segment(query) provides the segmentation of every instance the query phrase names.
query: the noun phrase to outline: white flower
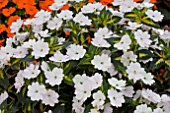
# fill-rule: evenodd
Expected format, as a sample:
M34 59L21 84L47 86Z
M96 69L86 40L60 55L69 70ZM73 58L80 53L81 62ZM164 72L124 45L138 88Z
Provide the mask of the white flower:
M47 78L46 83L49 83L51 86L60 85L62 81L64 76L63 71L63 69L55 67L53 70L45 73L45 77Z
M41 31L39 33L42 38L43 37L50 37L49 30L45 29L47 30Z
M1 47L0 50L0 59L9 60L12 55L13 57L14 52L14 48L13 48L10 46L4 46L6 47Z
M69 59L74 60L80 60L78 59L83 58L84 54L85 56L86 51L83 47L83 46L78 45L74 44L73 44L69 45L69 47L67 49L67 50L66 54L67 54Z
M118 72L115 68L115 67L112 63L111 67L108 68L107 72L112 76L116 75Z
M127 1L124 0L124 2L122 6L121 4L119 8L120 12L126 13L124 12L130 12L135 8L137 4L131 0L125 0Z
M22 47L27 48L33 48L33 46L36 42L36 40L35 39L31 39L28 41L23 43Z
M161 21L162 21L164 16L159 12L156 10L155 11L148 9L145 13L148 17L156 22Z
M72 14L73 16L73 12L68 10L63 10L58 14L57 15L58 17L65 20L69 20L73 18Z
M150 45L152 41L148 38L150 38L150 36L147 31L145 32L142 31L142 30L138 30L134 33L135 37L135 38L140 46L143 47L149 47L149 45Z
M34 59L38 59L40 57L44 57L48 54L49 50L48 43L43 41L44 40L39 40L33 45L32 50L33 48L32 55L36 58Z
M83 87L77 87L75 91L76 99L85 101L87 98L91 96L91 92L92 88L91 89L90 84L85 84L87 85L83 85Z
M54 0L55 3L59 6L63 6L64 5L69 1L71 0Z
M170 32L167 30L165 30L165 32L164 30L162 34L160 34L160 37L167 45L169 48L170 36Z
M144 8L150 8L154 6L154 4L149 2L151 1L149 0L145 0L141 3L137 3L136 8L140 10Z
M154 103L157 103L161 101L161 99L160 95L156 93L149 89L142 89L141 95L143 95L141 96L148 100Z
M126 28L131 30L135 30L143 25L139 24L135 23L137 22L133 22L129 21L128 23L129 27L128 25Z
M81 12L77 14L76 15L73 19L74 22L78 23L82 26L86 26L84 25L90 26L92 21L93 20L91 20L86 16L84 16Z
M163 31L160 33L160 38L163 40L170 40L170 32L167 30ZM154 31L155 31L155 30L154 29Z
M23 58L28 54L28 50L25 48L21 46L19 46L14 50L14 54L13 57L18 58Z
M41 25L49 20L50 20L51 16L51 12L46 11L44 10L40 10L40 11L36 13L35 18L33 18L33 24L37 25Z
M104 112L102 113L113 113L113 108L112 108L110 103L106 103L104 106Z
M77 100L74 96L73 99L72 110L76 112L74 113L84 113L84 109L85 110L83 106L82 108L83 101L79 100Z
M47 72L51 71L50 67L48 66L47 62L43 61L41 64L41 68L44 72L46 75Z
M121 104L125 102L125 100L122 93L120 92L118 92L112 88L113 89L109 89L108 92L108 97L110 100L111 105L116 107L120 107L123 105Z
M126 71L128 75L128 78L131 79L135 82L138 80L142 79L144 76L142 76L146 73L143 68L141 68L140 64L136 62L137 63L131 63L129 64L131 65L127 66L127 70Z
M62 8L63 5L57 3L53 3L50 7L49 5L49 9L56 11L57 11L61 8Z
M110 79L108 79L109 84L115 88L121 90L125 89L126 81L122 80L117 80L119 79L113 77Z
M131 86L126 86L125 89L122 90L123 95L127 97L133 97L134 92L134 88Z
M114 10L111 8L107 9L115 16L117 16L123 18L124 17L124 13L122 12L116 11L118 10Z
M58 51L53 55L55 56L50 57L49 60L56 62L67 62L69 60L69 56L68 55L64 55L59 51Z
M114 2L112 2L113 6L118 6L124 4L122 3L126 1L124 0L114 0Z
M37 39L37 34L43 30L43 24L39 24L41 25L32 25L32 30L34 33L34 35Z
M11 26L10 25L11 33L18 33L20 28L21 28L22 24L23 24L23 20L19 19L17 21L13 22Z
M150 73L146 73L142 76L144 76L142 79L142 80L145 84L152 85L155 81L153 79L154 76Z
M162 95L161 96L161 101L164 102L170 102L170 97L168 95L164 94Z
M8 98L8 94L5 90L2 94L1 92L0 99L0 104L2 104L4 100L6 100Z
M93 94L93 98L94 100L92 102L92 106L97 108L97 110L105 108L104 107L104 105L106 97L105 97L104 93L99 90L99 91Z
M61 37L58 37L58 44L63 44L64 41L65 43L65 38Z
M101 37L97 37L99 38L93 38L91 42L94 46L99 47L104 47L109 48L111 46L106 40Z
M75 93L76 97L75 98L79 100L85 101L87 98L91 96L91 93L93 86L91 85L93 81L91 81L90 77L86 76L86 74L83 74L81 77L79 74L77 75L73 78L73 81L75 85L74 86L76 90L75 89Z
M131 61L136 62L137 55L134 55L133 51L127 51L129 52L124 52L124 54L122 56L120 62L121 60L121 64L122 62L124 66L128 66L130 62Z
M96 89L102 85L103 79L102 75L98 73L95 73L94 76L91 77L93 89Z
M58 30L62 25L63 23L62 19L55 17L53 19L48 21L47 26L47 28L51 29L49 30L54 30L54 29Z
M23 77L27 79L35 78L39 75L41 71L39 69L39 65L30 64L28 68L27 66L26 70L25 68L23 72Z
M48 89L45 93L44 91L42 102L43 103L46 105L54 106L55 104L59 102L58 99L59 96L58 93L57 93L54 91L49 89L49 91Z
M99 70L105 71L109 70L107 69L110 68L112 64L111 62L111 58L106 54L101 54L103 55L95 55L93 60L91 62L92 66L93 64L95 68Z
M166 113L162 110L164 109L158 108L154 109L155 110L151 113Z
M22 45L24 41L28 38L29 34L29 32L25 32L23 33L18 33L14 36L16 39L16 41L21 43Z
M89 4L85 5L81 8L81 12L85 14L92 13L96 10L96 7L94 6L97 6L91 3L87 3Z
M77 88L79 87L82 88L87 84L87 85L90 84L92 84L90 83L94 81L91 81L90 77L86 76L86 74L83 74L82 76L78 74L74 76L76 77L73 78L73 81L75 85L74 87ZM92 91L92 87L91 85L91 89Z
M130 45L132 42L129 36L128 35L124 35L121 39L120 42L117 43L113 46L116 48L120 50L127 51L130 47Z
M149 106L148 108L146 104L142 104L137 106L135 111L133 112L136 113L152 113L152 110Z
M36 101L34 100L38 101L43 99L43 93L47 92L46 91L45 86L42 84L37 83L39 82L33 82L32 84L28 86L28 90L27 95L32 99L30 100Z
M98 37L105 38L110 38L112 36L112 32L106 27L102 28L99 28L97 32L94 34L95 38L100 38Z
M17 90L17 93L20 92L21 89L25 82L24 81L24 76L23 78L24 72L23 70L20 70L15 78L15 81L14 85Z

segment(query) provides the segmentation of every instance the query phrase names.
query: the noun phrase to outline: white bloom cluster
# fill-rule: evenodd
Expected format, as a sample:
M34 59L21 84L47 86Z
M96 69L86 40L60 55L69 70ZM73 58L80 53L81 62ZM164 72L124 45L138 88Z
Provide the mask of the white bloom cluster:
M27 95L32 99L30 100L37 101L42 100L42 104L43 103L46 105L54 106L57 102L58 104L58 97L59 97L58 93L50 89L48 91L43 84L39 84L38 82L35 82L33 83L32 84L28 86L28 90Z
M169 74L169 67L165 67L170 65L168 48L166 52L161 52L169 46L170 38L170 31L151 27L157 25L157 22L162 21L164 16L160 12L152 10L153 5L148 0L138 3L134 2L134 0L115 0L109 3L110 7L103 5L102 1L98 2L96 1L88 3L83 0L54 0L54 3L48 8L52 10L51 12L43 10L38 11L33 18L24 20L19 19L12 23L10 27L11 33L16 33L13 37L6 39L3 47L0 47L0 66L2 73L8 74L10 73L14 74L15 78L14 86L17 93L22 93L26 91L30 101L40 101L45 105L50 105L49 109L44 109L43 113L53 113L53 106L63 106L72 105L72 112L79 113L83 113L87 111L90 113L112 113L120 107L124 107L128 103L132 104L134 113L170 113L170 97L167 95L168 89L161 89L162 92L156 88L158 82L162 85L163 79L170 80L165 77ZM8 93L5 92L0 95L0 104L8 97ZM70 9L61 10L65 4L69 5ZM165 72L159 72L161 68L165 69ZM30 25L30 28L21 27L23 26ZM66 95L70 98L62 98ZM159 66L160 62L164 65Z

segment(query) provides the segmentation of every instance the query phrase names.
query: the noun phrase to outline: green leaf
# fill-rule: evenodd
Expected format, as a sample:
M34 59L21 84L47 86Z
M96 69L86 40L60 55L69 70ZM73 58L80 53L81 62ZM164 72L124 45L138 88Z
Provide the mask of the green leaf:
M86 41L84 36L81 32L80 36L80 40L82 45L85 41Z
M80 62L73 61L71 61L65 65L64 68L64 74L67 75L71 69L75 68L78 64Z
M113 45L114 44L119 41L120 41L120 37L113 37L105 39L106 41Z
M139 57L138 58L142 60L146 60L152 57L155 57L155 55L148 50L144 49L140 49L142 50L139 50L135 53L138 54Z
M155 65L159 65L159 64L164 62L164 59L162 58L158 60L155 64Z
M124 17L126 18L130 18L135 19L133 18L138 18L137 14L136 14L132 12L129 12L125 14Z
M65 109L64 106L60 105L61 106L57 106L54 110L53 112L56 113L65 113Z
M162 66L164 65L164 59L162 58L158 59L155 59L151 62L150 67L152 69L158 69Z
M112 58L112 62L114 65L116 70L117 70L123 73L123 74L126 73L126 69L127 69L120 61L114 60Z
M141 19L142 23L153 27L159 28L159 24L156 23L151 20L147 19L142 19L142 21ZM145 17L144 16L144 18L145 18Z
M166 60L165 63L169 68L170 66L170 60Z

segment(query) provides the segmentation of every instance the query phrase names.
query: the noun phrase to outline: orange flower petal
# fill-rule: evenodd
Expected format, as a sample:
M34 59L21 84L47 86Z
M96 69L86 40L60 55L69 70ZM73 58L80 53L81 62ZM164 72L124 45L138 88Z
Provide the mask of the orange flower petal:
M15 21L18 19L20 19L20 16L16 15L14 16L10 16L8 20L8 24L7 22L8 26L9 26Z
M0 24L0 34L5 31L6 31L6 26L4 24Z
M27 14L28 14L32 16L36 14L39 10L34 6L30 5L28 5L25 7L26 13Z
M13 7L9 7L11 8L6 8L2 10L2 14L7 17L8 17L17 10Z
M68 10L69 8L69 4L67 2L61 9L60 7L60 11L63 10Z
M0 0L0 9L4 7L8 4L8 0Z
M113 0L100 0L100 2L103 6L104 5L112 4Z

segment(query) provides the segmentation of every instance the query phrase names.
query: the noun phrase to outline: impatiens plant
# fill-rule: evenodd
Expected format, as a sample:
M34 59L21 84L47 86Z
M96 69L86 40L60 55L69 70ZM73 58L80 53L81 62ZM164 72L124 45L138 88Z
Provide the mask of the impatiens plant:
M21 18L18 16L9 17L7 24L11 33L10 38L3 38L2 43L0 50L0 112L5 113L126 113L170 113L170 75L170 31L163 29L159 23L163 20L164 16L158 11L153 9L154 5L148 0L141 1L125 0L74 0L51 0L39 1L40 10L35 9L37 4L33 1L25 0L13 0L19 10L20 8L32 17L28 18ZM5 24L0 24L0 33L6 30ZM10 12L15 12L13 8L9 8ZM0 8L6 7L7 2L4 6L0 4Z

